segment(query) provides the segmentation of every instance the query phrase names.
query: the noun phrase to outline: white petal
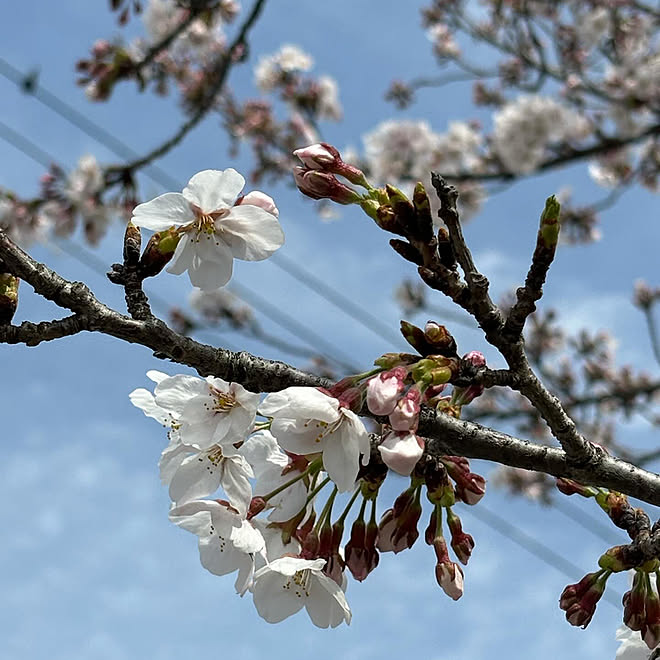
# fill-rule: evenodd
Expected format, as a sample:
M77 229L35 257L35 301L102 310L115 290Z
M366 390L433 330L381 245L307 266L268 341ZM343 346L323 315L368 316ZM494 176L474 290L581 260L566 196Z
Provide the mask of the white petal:
M306 601L307 612L314 624L320 628L336 627L344 620L350 624L351 618L351 612L343 592L336 582L323 573L316 573L310 585L310 596Z
M223 458L221 486L227 495L230 502L242 515L246 514L252 498L252 489L249 479L254 477L254 473L245 459L240 456L232 458Z
M326 471L341 493L354 489L359 467L359 451L354 437L348 432L341 433L341 429L327 437L323 452L323 463Z
M259 571L255 575L255 580L261 574L269 570L288 576L293 576L296 572L308 569L315 571L319 571L325 566L326 560L322 559L308 560L297 557L281 557Z
M162 381L155 387L155 398L158 405L177 414L182 414L185 407L189 400L194 397L208 392L208 387L202 379L190 375L178 374Z
M211 526L211 513L207 510L200 510L199 507L191 507L192 503L188 503L180 507L176 507L170 510L169 518L176 525L198 536L204 537L209 534Z
M191 265L188 270L190 280L193 286L199 287L202 291L213 291L225 285L231 278L233 270L233 260L228 249L225 245L226 254L224 260L203 260L196 254ZM216 250L215 254L219 256L220 252Z
M252 562L250 557L236 550L231 543L229 539L216 533L213 533L199 539L199 547L200 559L202 566L212 573L219 576L225 575L240 569L243 564Z
M208 213L227 208L233 205L243 189L246 180L234 169L229 168L225 170L205 170L196 174L191 178L183 192L185 198L199 207L203 212Z
M169 489L169 495L173 502L180 504L204 497L213 493L219 488L221 479L222 471L221 467L210 460L207 452L201 452L187 457L183 460L173 476Z
M273 463L283 468L288 464L288 458L280 448L271 432L267 430L261 430L251 435L240 450L242 454L258 474L267 467L266 463Z
M173 419L169 413L157 404L153 394L144 388L138 388L129 394L129 398L132 404L142 410L146 416L153 418L165 426L171 426Z
M148 202L140 204L134 208L132 219L133 225L156 231L162 231L174 226L180 226L193 221L195 216L188 200L180 193L165 193Z
M260 569L255 575L252 590L254 603L259 615L269 623L277 623L298 612L304 605L304 598L298 596L293 589L285 589L288 578L271 571L262 574L258 580L257 576L264 569Z
M317 388L305 387L290 387L281 391L268 394L259 407L260 413L266 416L278 417L294 419L298 418L315 419L326 422L332 422L337 420L339 415L339 405L337 399L320 392Z
M192 447L181 444L180 440L177 436L162 453L159 462L159 467L161 482L164 485L169 485L184 459L196 451Z
M287 451L297 454L306 455L321 452L325 447L326 439L323 434L326 427L316 420L294 419L281 419L275 418L271 425L271 431L277 440L281 447Z
M346 430L350 429L350 431L353 435L359 451L362 456L361 461L362 465L368 465L370 457L371 447L369 434L361 419L352 411L346 408L340 408L341 412L344 418L344 422L340 428Z
M223 239L230 247L234 258L250 261L259 261L269 257L284 244L284 234L277 218L263 209L253 206L240 206L232 208L228 216L219 220L217 224Z
M265 549L265 542L263 537L259 531L252 524L246 520L242 520L240 527L234 527L231 531L230 537L233 545L240 551L244 553L257 553Z
M189 233L184 233L178 242L171 260L166 269L170 274L179 275L186 271L191 265L195 256L194 243Z
M167 378L172 377L165 373L155 370L149 370L146 374L149 379L158 384L159 383Z

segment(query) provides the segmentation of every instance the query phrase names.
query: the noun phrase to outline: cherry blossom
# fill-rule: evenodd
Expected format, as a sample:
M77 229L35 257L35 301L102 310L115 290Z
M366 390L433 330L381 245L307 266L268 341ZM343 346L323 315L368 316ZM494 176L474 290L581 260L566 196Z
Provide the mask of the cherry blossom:
M643 640L639 631L634 631L622 624L616 631L616 638L620 643L615 656L616 660L648 660L650 656L650 651L646 644Z
M225 455L222 447L215 445L204 451L181 443L178 432L163 452L159 464L162 484L169 485L169 495L173 502L178 505L213 494L221 487L226 494L231 505L241 514L246 515L252 496L252 489L249 479L254 477L253 470L245 458L234 451L232 455Z
M267 429L253 434L241 449L242 454L253 468L256 479L254 486L254 495L265 495L277 489L301 474L292 464L290 459L279 446L271 433ZM272 509L268 517L271 522L282 522L290 520L304 508L307 495L307 489L303 481L299 480L292 484L281 492L268 499L267 506Z
M284 236L277 218L277 210L273 201L263 193L250 193L239 199L245 179L234 169L205 170L192 177L182 193L166 193L134 208L132 221L135 225L155 231L162 231L173 227L177 228L180 238L167 271L178 275L187 270L192 284L203 290L218 289L231 279L234 258L250 261L258 261L268 258L284 243Z
M130 394L131 401L148 415L167 426L176 426L181 443L203 450L211 450L216 445L223 448L224 457L237 454L233 444L243 441L251 429L255 419L259 396L244 389L240 384L227 382L219 378L208 377L203 379L187 375L168 376L159 372L149 372L149 376L157 382L153 398L147 390L139 389Z
M363 466L368 463L370 451L369 434L356 414L341 405L338 399L327 395L315 388L291 387L282 391L269 394L259 407L260 414L273 418L270 431L283 449L299 454L306 455L322 452L325 470L341 492L352 490L357 477L361 454Z
M322 559L309 560L296 557L282 557L271 562L255 573L252 589L255 606L260 616L270 623L277 623L294 614L305 607L310 618L315 625L322 628L335 627L344 621L350 624L351 612L343 591L336 582L322 572L326 562Z
M198 536L200 559L203 566L211 573L221 576L238 571L235 587L238 593L244 594L251 585L254 572L255 557L260 553L265 552L265 542L260 532L242 516L221 502L212 500L195 500L171 509L169 518L177 525Z

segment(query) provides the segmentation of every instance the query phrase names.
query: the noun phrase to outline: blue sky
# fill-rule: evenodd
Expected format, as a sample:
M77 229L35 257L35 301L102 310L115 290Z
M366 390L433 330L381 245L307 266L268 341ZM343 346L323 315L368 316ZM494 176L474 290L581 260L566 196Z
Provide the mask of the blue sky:
M260 620L249 599L234 596L231 578L217 578L202 570L193 537L167 522L168 498L159 481L156 464L166 440L162 430L130 405L127 394L146 384L145 371L155 367L174 374L177 368L154 359L146 349L101 336L86 334L33 348L0 346L5 385L0 406L4 430L0 466L0 492L4 506L4 534L0 549L0 657L12 660L52 659L120 660L138 658L165 660L198 657L285 658L300 647L320 658L370 659L407 653L434 660L468 657L549 658L560 657L613 658L620 611L603 602L586 632L569 627L555 604L563 587L592 569L607 543L580 529L559 512L516 500L491 487L483 503L583 569L568 577L511 542L467 511L458 511L478 545L466 571L466 596L455 604L434 584L432 551L420 542L410 552L381 558L381 566L364 584L351 583L347 594L353 610L352 626L320 632L301 614L275 627ZM449 120L470 115L469 89L455 86L441 93L424 92L417 105L400 114L381 99L391 79L434 71L430 46L419 29L418 3L337 0L331 3L271 0L252 38L252 60L284 43L297 43L315 57L315 70L338 78L346 120L327 127L326 139L340 147L360 144L360 135L390 116L426 118L438 132ZM117 31L105 3L64 0L57 3L18 2L0 27L1 55L21 70L41 68L40 82L142 153L173 132L181 117L174 101L136 94L131 85L118 88L110 104L90 105L74 82L73 62L86 54L93 40ZM642 276L657 284L658 224L649 222L658 205L648 193L633 191L603 217L604 240L591 246L560 249L547 289L546 304L561 305L561 316L570 327L612 328L619 338L619 360L653 370L642 318L629 303L633 280ZM336 221L324 224L300 194L281 186L265 191L276 198L287 239L285 253L396 328L400 317L391 292L402 277L415 274L387 245L387 237L350 208ZM604 194L589 181L583 166L524 182L493 198L465 231L479 265L490 278L497 296L515 286L526 273L543 199L570 182L578 201ZM327 336L362 366L393 346L327 304L272 264L236 263L236 278ZM116 157L29 97L21 95L11 83L1 78L2 120L72 168L83 153L94 153L101 162L116 162ZM183 185L199 169L232 167L246 172L245 153L235 161L227 157L227 141L214 119L208 119L158 164ZM85 280L104 302L122 309L121 291L53 245L35 246L31 252L66 277ZM0 186L33 195L43 168L3 142ZM18 320L41 321L61 314L23 285ZM187 279L164 274L149 286L173 304L183 305L191 288ZM119 259L121 230L118 226L99 247L98 257L108 264ZM231 344L268 357L291 358L255 341L229 335ZM462 351L485 348L478 333L452 325ZM236 68L231 80L242 95L253 94L251 68ZM654 446L638 420L633 419L624 436L640 446ZM392 478L386 486L391 501L406 483ZM162 191L146 178L141 185L145 199ZM625 577L612 582L618 594L625 590ZM260 319L267 330L282 332L266 319ZM613 543L626 541L613 530Z

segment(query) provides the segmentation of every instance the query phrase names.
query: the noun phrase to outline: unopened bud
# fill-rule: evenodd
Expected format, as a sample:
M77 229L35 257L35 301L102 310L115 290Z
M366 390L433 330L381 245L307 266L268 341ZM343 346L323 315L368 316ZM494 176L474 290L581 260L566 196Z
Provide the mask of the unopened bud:
M362 198L356 191L342 183L332 174L326 172L298 167L294 167L293 172L295 182L299 190L304 194L314 199L328 199L340 204L351 204L361 202Z
M19 278L9 273L0 273L0 324L9 324L11 321L16 311L18 303L18 298Z
M167 264L173 256L181 236L174 228L155 233L149 240L140 258L138 266L138 272L143 279L157 275Z
M561 205L553 194L546 201L545 207L541 215L539 233L539 238L547 248L554 248L557 244L560 231L560 225L559 220Z

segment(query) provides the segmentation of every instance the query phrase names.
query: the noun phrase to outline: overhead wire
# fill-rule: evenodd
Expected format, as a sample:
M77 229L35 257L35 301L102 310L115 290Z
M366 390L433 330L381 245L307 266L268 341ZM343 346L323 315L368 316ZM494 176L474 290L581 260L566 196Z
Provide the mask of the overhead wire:
M24 92L40 102L77 128L122 158L133 159L137 154L130 147L41 85L36 78L29 85L25 84L26 79L30 79L30 74L23 74L5 59L0 57L0 74ZM275 265L306 287L387 342L398 344L402 343L402 337L381 320L348 297L287 257L281 254L276 254L270 259ZM156 166L151 165L144 172L151 180L167 189L177 188L181 185L175 178Z
M497 514L481 505L477 507L470 507L469 512L486 525L497 531L538 559L563 573L572 579L581 574L582 569ZM293 277L302 281L305 276L306 286L339 307L363 325L369 328L384 339L391 340L390 331L378 318L363 310L350 300L319 279L309 273L287 258L280 260L280 266ZM56 160L42 149L4 123L0 121L0 137L34 160L47 167ZM78 125L77 111L63 115L67 108L75 110L63 102L50 104L46 103L42 94L38 99L92 137L111 149L110 143L105 143L98 132L99 137L90 134L88 128L96 126L93 122ZM620 607L620 597L607 590L602 598L611 604ZM0 67L0 74L15 82L17 81L6 75L6 67ZM162 186L163 182L156 179L153 172L147 175ZM346 301L350 303L348 310L340 306ZM246 294L246 287L233 287ZM153 299L159 306L165 301ZM44 90L41 86L35 85L34 89ZM87 260L87 265L91 267L92 260ZM334 357L336 363L344 361ZM1 57L0 63L8 64ZM167 187L172 187L168 181Z

